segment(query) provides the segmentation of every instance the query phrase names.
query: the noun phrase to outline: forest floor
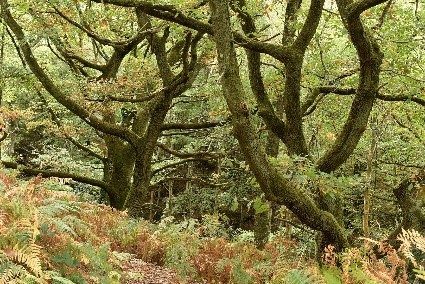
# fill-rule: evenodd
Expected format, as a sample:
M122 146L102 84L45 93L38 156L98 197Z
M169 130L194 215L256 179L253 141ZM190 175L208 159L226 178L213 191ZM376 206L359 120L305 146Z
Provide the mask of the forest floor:
M191 284L224 283L250 284L261 283L407 283L405 262L394 250L387 258L372 260L356 248L344 254L342 260L346 271L340 271L334 264L337 257L330 247L325 256L330 265L320 268L309 252L308 242L304 239L300 241L283 233L275 233L263 250L256 249L251 232L242 232L232 238L226 236L217 215L203 216L202 222L190 219L179 222L165 218L158 224L132 219L124 212L84 199L53 180L34 179L22 181L0 171L0 283L17 283L17 280L43 279L37 283L100 284ZM341 282L344 277L350 281Z
M179 280L176 272L172 270L152 263L148 263L134 257L123 263L122 267L121 267L124 273L124 283L129 284L200 284L202 283L192 281L188 282Z

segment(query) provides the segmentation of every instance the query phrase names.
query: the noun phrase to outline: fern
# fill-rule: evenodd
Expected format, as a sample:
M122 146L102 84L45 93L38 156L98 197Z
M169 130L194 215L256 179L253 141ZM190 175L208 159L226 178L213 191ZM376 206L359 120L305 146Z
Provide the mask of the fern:
M288 272L286 272L284 276L279 276L270 283L275 284L319 284L326 283L328 282L324 282L323 278L318 271L312 270L314 271L310 271L299 269L293 269Z
M42 248L35 243L40 233L39 226L38 212L33 210L32 219L25 218L15 222L11 228L5 232L5 237L8 237L10 245L0 250L1 257L0 264L4 265L0 275L0 284L5 283L11 283L16 280L21 279L31 279L38 283L43 283L44 275L42 268L40 256ZM13 241L14 243L12 248Z
M57 233L67 233L73 237L77 237L76 229L80 229L88 232L88 225L83 221L76 216L71 214L79 213L80 208L76 204L65 201L57 200L49 200L52 202L38 208L43 223L42 227L47 228L52 225L57 229Z
M44 216L54 217L59 215L61 214L76 213L79 211L79 207L74 203L62 200L47 199L45 202L46 205L45 205L38 207L39 212Z
M410 260L415 267L415 271L417 278L425 280L425 269L423 259L422 263L418 261L413 252L415 248L419 250L422 254L425 254L425 237L418 232L414 230L409 230L407 231L403 229L401 234L398 236L398 240L402 241L402 245L399 250Z
M7 267L1 274L0 277L0 284L7 284L15 282L25 277L26 271L21 266L17 265L15 265L11 263Z
M334 267L323 267L321 270L321 272L326 283L329 284L342 284L341 276L341 272L338 268Z
M309 274L302 270L296 269L292 269L294 270L289 271L284 280L285 281L281 283L288 284L313 284L318 282L314 282L314 280Z
M9 258L11 261L24 267L32 274L39 277L43 274L40 257L41 251L41 247L35 244L29 244L31 245L20 248L16 246L10 254Z
M41 247L33 243L34 244L27 245L20 248L18 244L11 250L1 251L2 255L0 262L3 268L0 274L0 284L5 283L9 283L13 279L19 279L28 278L39 279L38 283L45 283L41 280L45 278L42 268L40 256L41 252Z

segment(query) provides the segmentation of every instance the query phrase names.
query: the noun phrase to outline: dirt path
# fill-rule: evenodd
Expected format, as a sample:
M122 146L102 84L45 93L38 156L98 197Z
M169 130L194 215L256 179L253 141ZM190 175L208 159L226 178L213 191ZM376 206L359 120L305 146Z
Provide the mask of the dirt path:
M123 283L130 284L201 284L196 282L183 282L179 280L176 274L173 270L162 267L151 263L147 263L139 259L133 258L123 264L122 268L125 273Z

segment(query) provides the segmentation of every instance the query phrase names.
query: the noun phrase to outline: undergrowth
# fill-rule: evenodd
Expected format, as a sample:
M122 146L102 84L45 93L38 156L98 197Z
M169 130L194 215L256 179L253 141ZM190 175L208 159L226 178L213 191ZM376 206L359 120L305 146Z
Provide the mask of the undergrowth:
M366 239L363 247L350 249L341 254L336 254L331 246L323 253L323 264L320 268L315 261L299 253L300 244L283 234L275 234L263 250L258 250L247 235L238 235L231 240L223 233L221 238L217 233L221 230L218 216L204 216L203 221L189 220L177 223L171 218L165 218L157 225L141 220L131 220L126 214L106 206L83 201L76 195L66 191L48 190L40 177L26 182L18 181L11 175L0 172L0 283L52 283L75 284L92 283L111 284L126 283L127 275L123 268L129 254L138 259L174 269L182 279L193 279L203 283L231 283L235 284L268 283L272 284L289 283L297 284L302 283L408 283L408 262L413 266L417 279L425 279L424 263L418 260L417 253L425 254L425 238L415 231L403 232L399 239L403 244L400 252L382 243ZM378 247L384 257L378 258L371 253L373 247Z

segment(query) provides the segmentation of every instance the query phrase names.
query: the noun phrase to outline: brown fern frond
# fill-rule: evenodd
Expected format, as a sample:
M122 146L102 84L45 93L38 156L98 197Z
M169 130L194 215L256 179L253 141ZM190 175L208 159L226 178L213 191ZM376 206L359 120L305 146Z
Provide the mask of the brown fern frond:
M12 251L11 249L5 253L8 259L15 264L20 265L26 269L29 273L37 277L42 277L43 273L40 257L41 251L41 247L35 244L31 244L20 249L17 244Z
M4 272L0 275L0 284L10 284L17 281L18 280L22 279L25 275L24 271L19 267L17 266L11 266Z

